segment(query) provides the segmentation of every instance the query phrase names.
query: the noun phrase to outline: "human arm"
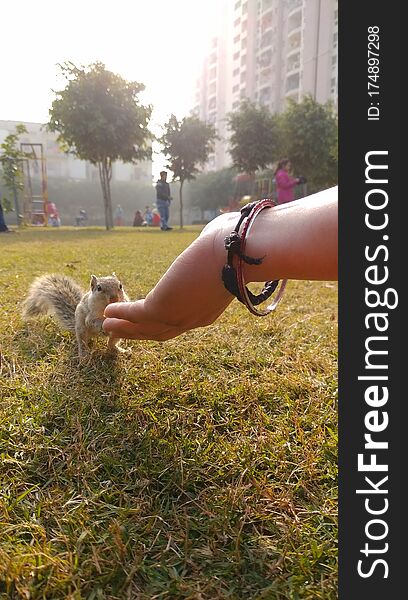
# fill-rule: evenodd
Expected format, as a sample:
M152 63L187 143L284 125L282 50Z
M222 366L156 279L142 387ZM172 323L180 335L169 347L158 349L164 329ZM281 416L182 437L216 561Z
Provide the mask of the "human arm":
M188 330L212 324L235 298L224 287L220 274L227 258L223 240L234 228L239 218L239 213L224 213L209 223L195 241L178 256L157 284L147 295L145 299L128 303L110 304L105 310L104 330L116 337L136 339L151 339L161 341L175 337ZM246 243L245 253L255 257L264 256L263 264L256 266L244 265L245 282L279 279L337 280L337 186L294 202L263 210L256 218Z

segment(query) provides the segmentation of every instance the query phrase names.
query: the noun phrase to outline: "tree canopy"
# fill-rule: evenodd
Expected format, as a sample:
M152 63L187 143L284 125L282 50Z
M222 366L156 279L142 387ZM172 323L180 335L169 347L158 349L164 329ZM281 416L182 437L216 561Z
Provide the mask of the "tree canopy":
M215 210L228 205L233 195L235 170L231 168L225 168L220 170L199 174L196 180L190 185L188 189L191 200L191 205L199 207L203 213L206 210Z
M67 62L59 66L68 83L63 90L56 92L56 97L49 112L48 130L60 133L58 139L65 150L84 160L98 166L104 201L106 227L110 230L113 226L110 184L112 173L112 163L118 159L126 163L134 163L151 157L151 148L150 141L153 137L148 128L152 107L140 104L138 94L146 88L142 83L125 81L122 77L107 70L103 63L96 62L86 67L77 67L73 63Z
M287 109L280 115L279 122L282 143L281 150L281 156L286 156L290 158L297 175L302 175L306 177L309 183L309 192L314 191L337 184L337 139L338 127L337 118L330 103L320 104L307 94L299 103L289 100Z
M180 121L172 114L169 120L164 127L164 132L162 136L159 140L163 147L163 152L169 162L166 168L170 169L173 173L174 179L180 181L180 189L179 193L180 207L180 227L183 228L183 199L182 192L184 182L195 178L200 166L204 166L208 159L210 153L213 149L214 142L217 136L213 126L202 121L196 116L187 116Z
M227 126L231 133L229 141L229 151L234 166L243 172L252 175L259 169L264 169L276 159L279 146L279 130L275 116L264 106L259 107L254 103L246 99L242 101L237 111L227 114Z

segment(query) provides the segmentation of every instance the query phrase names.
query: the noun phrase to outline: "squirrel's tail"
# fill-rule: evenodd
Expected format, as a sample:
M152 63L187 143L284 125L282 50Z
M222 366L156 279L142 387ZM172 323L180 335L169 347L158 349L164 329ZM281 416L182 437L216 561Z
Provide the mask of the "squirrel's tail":
M30 318L42 315L53 314L61 326L70 331L75 331L75 310L84 293L80 286L70 278L63 275L55 274L41 276L36 278L30 286L27 297L23 303L22 308L22 314L23 318Z

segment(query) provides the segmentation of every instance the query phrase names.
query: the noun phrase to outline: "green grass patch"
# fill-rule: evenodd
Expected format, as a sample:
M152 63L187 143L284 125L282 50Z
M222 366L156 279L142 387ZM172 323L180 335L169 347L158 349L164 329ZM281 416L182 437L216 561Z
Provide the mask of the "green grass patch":
M33 229L0 236L0 284L2 303L0 318L0 598L96 600L138 599L249 599L334 600L337 596L337 289L336 283L290 281L277 313L259 320L235 300L214 325L187 333L167 342L127 341L131 356L106 357L104 339L96 340L89 363L78 364L74 336L61 331L50 317L25 324L20 317L20 305L34 276L50 272L65 273L86 287L92 274L118 273L131 299L143 298L179 253L198 235L199 228L190 227L165 234L156 230L125 228L109 232L99 229Z

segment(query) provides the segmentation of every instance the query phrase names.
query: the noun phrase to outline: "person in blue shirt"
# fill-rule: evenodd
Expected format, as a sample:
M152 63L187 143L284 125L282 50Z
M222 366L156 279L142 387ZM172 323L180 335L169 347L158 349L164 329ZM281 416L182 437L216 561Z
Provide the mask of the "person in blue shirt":
M167 181L167 171L160 171L160 178L156 184L156 205L160 215L160 228L164 231L168 231L173 228L168 225L169 215L169 210L170 204L172 199L170 191L170 187Z

